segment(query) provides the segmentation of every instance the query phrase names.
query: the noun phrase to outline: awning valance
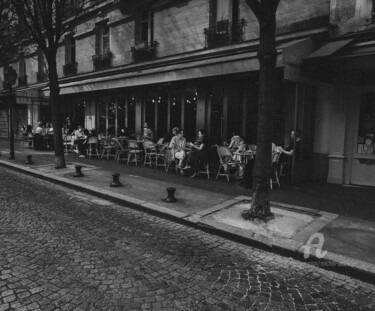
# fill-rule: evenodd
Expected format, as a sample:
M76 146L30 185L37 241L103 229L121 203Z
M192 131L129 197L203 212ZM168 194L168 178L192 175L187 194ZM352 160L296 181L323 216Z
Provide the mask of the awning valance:
M91 78L67 83L60 85L60 95L111 89L140 86L154 84L166 83L191 79L204 78L240 73L247 73L253 71L259 70L259 63L257 57L257 52L253 51L244 53L215 58L185 62L140 70L111 75L111 76ZM45 96L49 96L49 89L47 88L43 89ZM278 57L278 66L282 66L281 58L281 54Z

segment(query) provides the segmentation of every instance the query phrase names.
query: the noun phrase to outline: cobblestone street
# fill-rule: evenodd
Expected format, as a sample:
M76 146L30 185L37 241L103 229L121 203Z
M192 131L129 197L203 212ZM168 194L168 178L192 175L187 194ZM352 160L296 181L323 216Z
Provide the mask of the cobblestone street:
M0 168L0 311L9 310L375 310L375 292L373 286L351 278L241 244L122 206L5 169Z

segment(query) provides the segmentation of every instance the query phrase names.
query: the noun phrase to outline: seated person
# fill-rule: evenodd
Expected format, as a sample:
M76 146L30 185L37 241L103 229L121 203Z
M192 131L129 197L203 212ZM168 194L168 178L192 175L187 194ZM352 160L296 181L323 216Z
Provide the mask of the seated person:
M130 134L129 136L128 129L126 127L124 128L120 128L118 136L124 138L129 138Z
M168 143L170 142L173 137L177 135L177 131L180 129L178 127L174 127L172 130L165 135L163 140L163 144Z
M181 168L183 163L186 156L186 153L184 149L186 146L186 140L183 136L184 133L182 129L177 130L177 135L172 138L169 147L171 150L172 155L172 159L174 162L177 158L179 160L178 167Z
M192 178L196 177L198 169L199 169L199 165L208 161L208 153L209 141L204 129L202 129L198 131L198 137L195 142L194 144L189 142L188 146L192 148L192 151L189 152L187 160L187 164L184 168L184 170L189 168L191 167L194 173L193 174L193 175L189 177Z
M72 144L76 145L76 146L78 150L78 155L83 157L85 156L86 146L84 143L87 137L87 135L85 135L85 133L82 127L82 126L79 125L77 130L75 131L73 136L72 137Z
M243 138L239 135L233 131L232 134L233 135L231 139L231 141L228 147L232 152L234 151L241 150L244 146L245 143Z
M286 173L288 176L291 172L291 167L293 154L295 153L295 160L299 160L301 148L301 133L299 129L295 129L297 131L291 130L290 135L291 140L290 141L289 147L285 148L285 149L281 147L277 147L277 150L281 153L279 161L278 170L280 171L281 164L285 163Z
M154 139L154 134L153 132L149 127L147 123L145 123L144 126L143 134L141 138L143 140L149 140L153 141Z

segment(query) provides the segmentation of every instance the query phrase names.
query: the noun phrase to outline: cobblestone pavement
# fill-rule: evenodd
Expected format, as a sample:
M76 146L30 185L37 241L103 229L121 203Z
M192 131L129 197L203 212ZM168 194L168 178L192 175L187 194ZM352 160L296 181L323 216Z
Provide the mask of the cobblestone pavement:
M210 234L83 194L43 181L5 169L0 167L0 311L9 310L375 310L374 286L291 259L239 244Z

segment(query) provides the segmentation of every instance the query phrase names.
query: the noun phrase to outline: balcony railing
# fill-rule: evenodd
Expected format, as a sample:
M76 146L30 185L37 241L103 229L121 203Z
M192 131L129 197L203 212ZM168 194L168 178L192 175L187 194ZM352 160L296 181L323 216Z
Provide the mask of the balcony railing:
M37 82L43 82L47 80L48 78L48 76L46 72L44 71L40 71L36 73L37 77Z
M68 63L64 65L63 66L63 72L64 76L69 76L76 75L77 73L78 63L76 62L72 63Z
M205 39L205 44L206 48L211 48L228 45L239 42L243 41L243 37L245 22L242 18L239 22L235 23L231 23L227 20L218 21L214 27L206 28L204 29Z
M134 62L140 62L150 60L156 57L156 52L158 44L157 40L152 42L143 41L139 41L141 42L137 42L135 46L131 47L132 56Z
M18 79L18 85L21 86L26 86L27 84L27 75L22 75L24 76L19 76Z
M94 55L92 57L93 61L94 71L97 71L107 69L111 67L112 63L112 59L113 55L111 52L108 52L104 54Z

